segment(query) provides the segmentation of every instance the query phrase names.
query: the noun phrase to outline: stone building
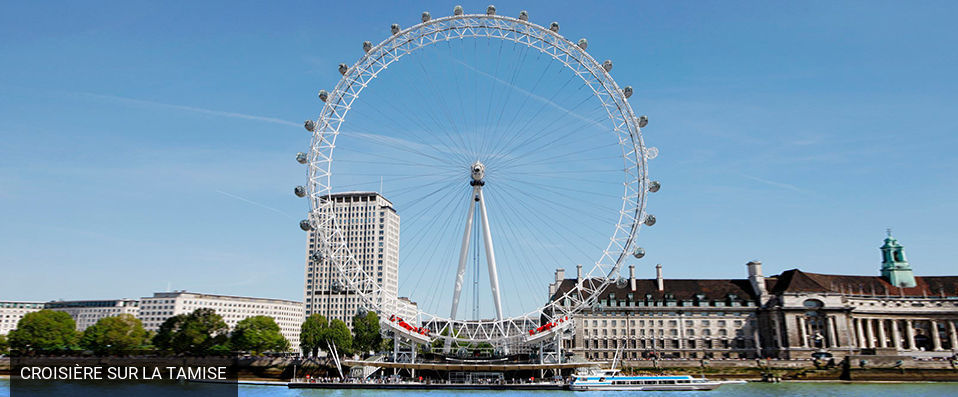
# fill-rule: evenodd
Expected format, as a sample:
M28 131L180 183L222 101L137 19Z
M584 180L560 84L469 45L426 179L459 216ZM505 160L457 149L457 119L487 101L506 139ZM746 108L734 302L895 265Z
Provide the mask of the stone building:
M629 267L630 277L607 288L599 298L596 306L591 310L577 315L574 320L575 333L573 339L565 341L565 348L590 360L604 360L613 358L617 349L621 348L624 360L634 360L648 358L688 358L693 359L717 357L734 358L757 357L761 351L758 323L758 301L747 280L690 280L664 279L659 264L656 279L635 279L634 267ZM556 274L556 284L552 285L553 298L558 297L582 281L580 265L577 278L563 280L564 272L560 269Z
M787 359L810 358L813 353L921 356L952 356L958 347L955 324L958 319L958 276L916 277L905 258L903 247L890 234L882 247L882 276L857 276L808 273L795 268L769 278L763 275L761 261L747 263L747 278L710 280L694 279L665 279L658 264L656 279L635 279L634 267L629 266L629 278L620 280L602 292L593 308L576 316L574 338L565 342L567 349L593 361L611 359L620 347L625 360L649 358L745 358L768 357ZM582 282L581 265L576 278L566 280L562 269L557 270L555 283L550 285L550 298L555 300Z
M767 333L767 354L785 358L802 358L820 350L915 356L950 356L958 347L956 336L956 322L958 318L958 276L915 276L905 257L904 249L890 233L881 248L883 261L880 276L855 276L808 273L797 269L789 270L776 277L766 279L769 293L764 300L761 317L771 332Z

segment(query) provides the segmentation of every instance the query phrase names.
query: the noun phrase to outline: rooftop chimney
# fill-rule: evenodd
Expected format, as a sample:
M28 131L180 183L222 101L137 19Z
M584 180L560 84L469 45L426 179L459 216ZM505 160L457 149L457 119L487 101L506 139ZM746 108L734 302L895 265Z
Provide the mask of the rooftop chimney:
M635 265L630 265L629 268L629 273L630 288L633 293L636 289L635 269Z
M753 260L747 263L748 271L748 279L759 301L759 305L763 303L765 298L768 294L766 288L764 277L762 271L762 262L757 260Z
M582 266L583 265L579 264L575 267L577 267L577 286L581 286L582 284L583 279L582 272Z
M555 272L555 282L549 286L549 298L551 299L555 294L558 290L559 287L564 280L564 269L558 268Z
M664 282L662 274L662 265L657 263L656 268L656 278L658 291L664 291Z

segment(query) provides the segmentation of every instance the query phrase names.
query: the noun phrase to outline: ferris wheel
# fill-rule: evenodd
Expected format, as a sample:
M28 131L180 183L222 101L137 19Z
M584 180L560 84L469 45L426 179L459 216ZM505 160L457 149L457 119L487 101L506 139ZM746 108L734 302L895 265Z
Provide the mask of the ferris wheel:
M381 322L398 335L416 343L487 343L498 346L532 343L556 336L569 326L573 315L596 304L598 293L619 279L620 267L646 252L634 242L640 226L653 226L656 218L646 212L647 193L659 190L659 183L648 178L647 163L658 151L644 145L640 130L649 120L635 114L629 103L633 87L621 87L612 79L612 61L597 62L587 51L588 40L571 41L559 34L559 24L537 25L524 10L515 17L497 15L494 5L479 14L467 14L457 5L452 16L434 18L426 11L418 24L404 29L393 23L389 37L377 44L362 42L363 54L356 63L338 65L342 77L333 89L318 92L323 106L318 118L304 123L312 138L309 153L299 153L297 160L308 167L308 183L295 189L297 196L309 198L310 212L300 227L317 232L321 254L334 264L347 287L358 294L365 306L380 313ZM363 189L382 192L403 219L399 259L400 289L419 304L412 318L399 318L401 302L383 289L382 276L360 262L331 199L335 192ZM553 268L579 268L575 285L545 296ZM471 311L460 307L471 298Z

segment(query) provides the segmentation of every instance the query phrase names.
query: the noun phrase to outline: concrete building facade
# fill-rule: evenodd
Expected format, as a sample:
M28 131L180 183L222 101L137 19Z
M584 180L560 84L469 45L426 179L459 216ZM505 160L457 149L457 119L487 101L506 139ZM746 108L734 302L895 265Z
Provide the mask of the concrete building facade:
M303 306L301 302L276 299L219 295L198 293L183 291L153 293L153 297L143 297L140 301L140 317L146 330L157 331L160 325L169 318L181 314L188 314L199 308L210 308L220 315L232 330L238 322L249 317L262 315L272 317L280 328L280 332L290 343L292 351L299 351L299 342L300 328L304 318L303 313Z
M360 262L365 272L373 276L378 284L382 286L382 296L377 298L381 303L384 299L397 305L396 312L410 315L412 320L417 306L407 298L398 298L400 218L391 202L377 192L345 192L331 195L332 207L337 224L341 227L351 254ZM306 258L304 294L305 315L320 314L329 320L338 319L344 321L351 329L353 316L362 310L362 300L355 290L350 289L334 263L322 253L317 230L308 232Z
M74 301L53 301L45 303L44 308L65 312L71 315L75 321L77 330L82 331L93 325L102 318L124 314L130 314L137 318L139 314L139 301L132 299L119 299L117 300L96 300Z
M43 309L45 303L39 302L0 301L0 335L5 335L16 328L19 321L28 313L38 311Z

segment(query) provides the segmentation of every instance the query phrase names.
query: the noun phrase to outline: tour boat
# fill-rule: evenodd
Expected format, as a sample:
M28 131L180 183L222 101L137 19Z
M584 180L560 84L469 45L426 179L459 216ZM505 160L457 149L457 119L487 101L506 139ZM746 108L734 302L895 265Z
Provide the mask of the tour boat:
M703 378L696 378L687 375L665 376L621 376L615 367L618 359L619 351L617 351L613 360L612 368L608 370L596 369L584 375L576 375L574 379L569 386L572 391L596 391L600 390L623 391L703 391L716 389L724 383Z
M617 370L610 370L592 374L576 376L570 385L570 389L574 391L595 391L600 390L623 391L685 391L712 390L721 386L723 382L710 380L703 378L696 378L687 375L681 376L625 376L619 375Z

